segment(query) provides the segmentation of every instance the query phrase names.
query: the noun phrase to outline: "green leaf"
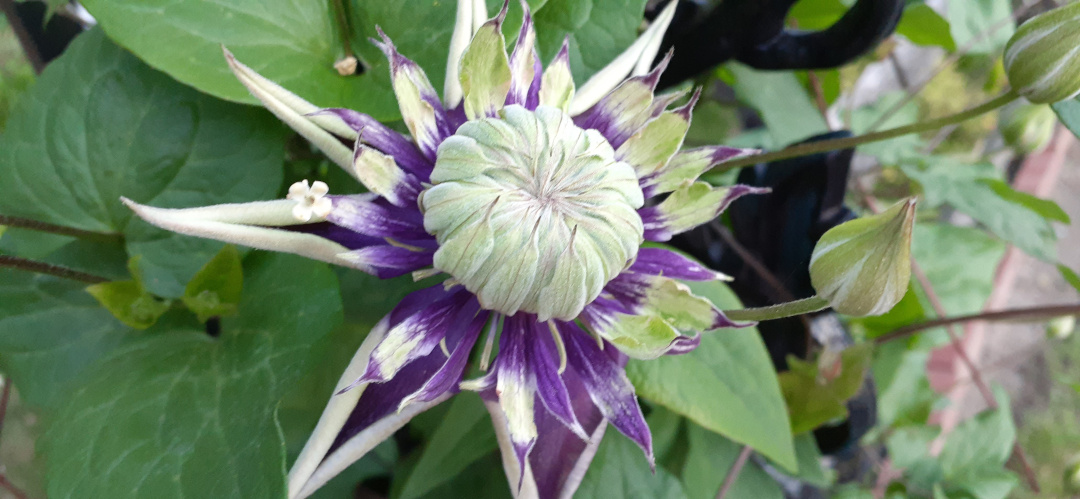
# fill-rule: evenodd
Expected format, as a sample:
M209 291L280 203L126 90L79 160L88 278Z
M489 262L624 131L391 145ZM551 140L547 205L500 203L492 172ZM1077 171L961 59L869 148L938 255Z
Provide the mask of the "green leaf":
M565 37L570 36L569 54L575 82L579 85L608 64L636 39L642 20L646 0L548 0L541 6L534 6L534 19L542 62L546 65L557 53ZM489 6L490 13L494 14L496 6ZM520 23L511 23L516 27Z
M913 256L925 272L939 297L948 315L972 314L981 311L991 292L996 268L1005 251L1004 245L977 229L951 226L943 224L916 224L913 242Z
M1060 102L1051 105L1059 119L1075 136L1080 137L1080 97Z
M639 396L684 416L706 428L738 442L749 445L784 468L794 472L797 467L789 420L772 363L758 332L753 328L712 331L704 334L699 347L690 354L664 357L647 361L631 360L627 366L627 374L635 386ZM695 294L708 299L721 309L740 308L738 300L726 286L719 282L687 283Z
M873 156L885 165L894 165L910 155L914 152L923 149L923 140L916 134L910 134L887 140L869 143L858 146L857 151ZM852 115L852 131L858 135L871 132L871 127L883 116L907 96L905 92L893 92L884 95L872 104L857 109ZM919 121L919 112L918 103L912 100L902 106L876 127L873 131L889 129L910 124Z
M415 467L409 475L400 495L400 499L409 499L421 497L443 484L451 480L473 463L496 449L498 444L493 431L490 418L479 397L471 393L461 393L454 398L441 424L426 445Z
M396 119L400 114L390 84L388 66L384 56L368 39L377 36L376 26L383 28L402 54L419 64L437 88L442 88L456 9L454 1L434 2L427 0L345 1L350 28L349 45L365 70L360 75L341 76L332 66L346 55L331 2L302 2L245 0L225 3L206 0L90 0L84 3L112 38L156 68L161 69L178 80L217 97L247 103L257 102L228 70L220 48L224 44L245 64L296 94L321 107L348 107L384 120ZM534 6L541 54L545 62L554 56L565 35L571 35L571 61L582 81L611 60L633 41L641 21L645 0L551 0ZM498 7L489 5L489 15L494 15ZM516 31L519 21L507 22Z
M283 497L285 484L284 444L275 413L279 399L305 372L308 347L329 332L341 317L341 304L335 278L326 265L293 256L257 253L245 259L244 272L248 279L237 317L223 320L221 337L214 339L191 325L161 325L147 331L145 338L118 350L97 365L61 412L42 443L48 460L48 496L57 498L80 497Z
M982 183L987 185L997 194L1002 198L1013 203L1021 205L1035 212L1047 220L1055 221L1067 224L1071 223L1068 215L1054 200L1043 199L1024 192L1018 191L1014 189L1002 180L985 178L978 180Z
M990 472L1000 471L1011 454L1016 437L1016 430L1007 396L1003 390L995 389L995 396L1001 408L984 411L973 418L958 425L948 436L940 455L940 459L946 478L953 480L971 478Z
M1004 46L1015 31L1015 23L1012 19L1012 5L1010 0L972 0L961 2L949 2L947 12L949 23L949 30L957 47L970 47L969 54L992 54Z
M933 404L939 398L931 388L927 375L926 366L930 355L928 351L918 350L908 350L906 343L899 341L893 341L879 346L876 350L872 370L877 390L878 426L882 428L897 426L926 424Z
M134 280L116 281L87 286L86 291L94 297L97 301L115 317L125 324L136 329L146 329L153 325L170 307L170 303L156 298L145 290L141 284Z
M795 437L795 446L799 467L798 473L795 477L804 482L819 487L829 487L835 479L832 472L823 466L822 459L822 454L813 435L808 433Z
M581 482L575 497L614 497L630 499L684 499L688 497L678 479L662 468L657 468L655 474L651 473L649 466L640 448L627 438L615 431L607 431L597 450L592 463Z
M0 271L0 368L19 388L19 393L28 404L44 408L52 408L64 402L73 383L81 379L87 366L102 356L132 340L132 330L121 323L83 290L85 285L48 276L36 275L4 269Z
M243 283L242 265L239 252L234 245L226 245L217 255L203 266L186 286L182 299L185 305L197 315L200 322L206 322L210 317L233 314L240 300Z
M831 420L843 417L847 414L846 401L856 395L863 383L873 352L873 346L870 342L848 347L843 351L825 367L819 370L819 362L806 362L792 356L788 356L789 371L779 373L779 381L788 406L791 419L792 431L795 435L807 432Z
M997 179L992 164L982 163L973 165L942 156L930 156L916 160L912 159L901 164L901 168L906 175L922 187L926 205L931 207L949 204L972 217L998 236L1012 243L1032 256L1048 261L1055 260L1056 235L1049 221L1040 213L1048 210L1046 203L1035 203L1023 195L1013 192L1004 197L996 191L1003 189L1012 191L1005 183L994 183Z
M125 324L136 329L145 329L153 325L161 315L168 311L171 303L157 298L147 291L142 283L143 279L139 264L141 256L135 256L130 259L127 266L132 279L102 283L89 286L86 289L97 301L118 319Z
M956 44L950 32L949 22L929 6L922 2L916 2L906 6L895 33L902 35L916 45L939 46L951 51L956 50Z
M281 128L266 111L221 102L190 89L153 70L107 40L99 29L80 35L57 61L51 64L13 112L6 132L0 139L0 169L6 176L0 184L0 212L92 231L124 234L129 254L141 254L146 287L151 293L168 298L181 296L185 284L200 266L221 248L221 243L170 234L133 219L131 211L118 200L122 195L141 203L169 207L192 206L270 198L280 188L283 150Z
M734 442L694 424L689 424L688 429L689 451L682 475L687 496L693 498L711 498L716 495L741 450L742 446ZM730 499L782 499L784 495L778 484L759 466L751 461L747 461L726 496Z
M773 145L784 146L828 130L827 124L810 96L802 86L795 75L789 72L760 71L737 63L732 63L725 66L734 76L733 87L740 101L757 110L773 138ZM784 99L778 99L777 95L783 95Z
M1069 284L1079 292L1080 292L1080 275L1079 275L1068 267L1063 264L1058 264L1057 267L1059 271L1068 284Z
M848 11L848 7L840 0L803 0L795 3L788 13L788 17L800 30L822 30L832 25Z

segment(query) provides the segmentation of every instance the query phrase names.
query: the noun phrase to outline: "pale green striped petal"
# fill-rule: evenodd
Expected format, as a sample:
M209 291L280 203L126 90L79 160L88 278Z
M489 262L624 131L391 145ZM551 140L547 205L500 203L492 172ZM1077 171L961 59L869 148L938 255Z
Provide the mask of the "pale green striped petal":
M464 109L469 120L487 116L495 116L498 110L502 108L511 85L511 72L506 51L505 40L502 34L501 27L506 14L505 3L503 10L494 18L482 25L473 38L462 57L460 72L461 84L464 94Z

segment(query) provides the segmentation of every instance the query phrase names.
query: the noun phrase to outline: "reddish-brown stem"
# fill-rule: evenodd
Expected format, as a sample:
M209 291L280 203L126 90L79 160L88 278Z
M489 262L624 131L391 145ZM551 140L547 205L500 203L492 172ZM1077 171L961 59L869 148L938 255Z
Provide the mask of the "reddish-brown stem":
M86 283L91 284L96 284L108 281L108 279L68 268L39 261L5 255L0 255L0 268L4 267L36 273L45 274Z
M13 0L0 0L0 10L2 10L17 38L27 59L30 63L35 73L39 74L43 71L45 64L38 50L29 33L26 29L16 11Z
M716 499L724 499L727 494L735 482L750 456L753 449L749 446L743 446L736 460L728 471L722 484L716 496Z
M966 315L939 318L902 327L874 339L875 343L883 343L914 334L924 330L956 324L977 321L1037 321L1072 315L1080 315L1080 304L1071 304L992 311Z

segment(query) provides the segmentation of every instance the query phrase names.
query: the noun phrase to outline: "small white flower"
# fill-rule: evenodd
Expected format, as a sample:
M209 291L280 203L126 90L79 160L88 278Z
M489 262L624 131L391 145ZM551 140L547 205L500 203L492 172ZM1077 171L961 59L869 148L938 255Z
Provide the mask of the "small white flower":
M325 197L329 190L328 185L320 181L313 182L309 188L307 179L292 184L286 197L287 199L298 201L292 212L296 219L302 222L309 222L313 216L324 219L330 212L332 208L332 202L330 198Z

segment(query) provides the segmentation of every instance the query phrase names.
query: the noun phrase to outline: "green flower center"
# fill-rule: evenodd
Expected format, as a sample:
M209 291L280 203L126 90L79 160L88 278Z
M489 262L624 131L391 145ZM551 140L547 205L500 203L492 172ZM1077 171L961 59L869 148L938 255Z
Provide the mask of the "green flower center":
M435 235L440 246L434 257L434 267L451 275L477 297L484 308L511 315L520 311L538 314L538 320L575 318L635 257L643 239L643 224L636 210L643 205L643 196L632 166L616 160L612 146L596 131L579 129L568 115L556 108L540 106L533 112L517 105L503 108L500 118L485 118L468 122L439 146L430 186L420 197L426 231Z

